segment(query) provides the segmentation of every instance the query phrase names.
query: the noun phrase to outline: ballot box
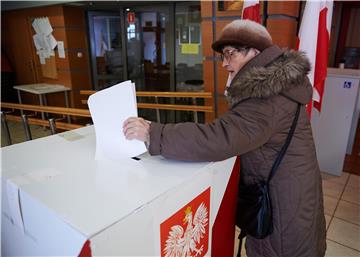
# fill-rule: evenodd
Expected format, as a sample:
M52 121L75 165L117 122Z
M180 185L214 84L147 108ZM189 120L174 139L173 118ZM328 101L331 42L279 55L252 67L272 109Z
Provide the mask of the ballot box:
M205 162L199 163L168 160L160 156L141 155L137 160L131 158L118 161L95 161L95 129L91 126L35 140L2 148L2 225L1 230L2 256L175 256L233 256L235 225L234 227L237 186L239 175L239 161L234 158L219 162Z

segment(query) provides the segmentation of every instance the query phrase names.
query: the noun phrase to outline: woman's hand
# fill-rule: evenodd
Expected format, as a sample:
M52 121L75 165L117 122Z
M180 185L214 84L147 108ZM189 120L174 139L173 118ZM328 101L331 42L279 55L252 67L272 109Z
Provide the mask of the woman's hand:
M144 142L148 144L150 143L150 137L149 132L150 126L150 122L141 118L135 117L131 117L126 120L125 121L123 125L123 132L126 138L126 139L131 140L136 139Z

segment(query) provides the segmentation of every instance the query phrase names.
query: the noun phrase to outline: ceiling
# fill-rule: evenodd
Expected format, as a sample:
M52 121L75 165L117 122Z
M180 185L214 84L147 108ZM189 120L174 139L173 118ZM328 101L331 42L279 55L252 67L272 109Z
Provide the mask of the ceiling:
M5 1L1 0L1 10L4 11L14 10L21 9L37 7L52 5L61 4L75 6L79 6L89 10L99 9L104 10L112 10L117 7L145 6L157 4L165 4L173 1L119 1L121 0L113 1L13 1L15 0L9 1Z
M28 8L44 6L50 5L54 5L68 2L72 2L70 1L4 1L2 0L1 3L1 11L5 11L12 10Z

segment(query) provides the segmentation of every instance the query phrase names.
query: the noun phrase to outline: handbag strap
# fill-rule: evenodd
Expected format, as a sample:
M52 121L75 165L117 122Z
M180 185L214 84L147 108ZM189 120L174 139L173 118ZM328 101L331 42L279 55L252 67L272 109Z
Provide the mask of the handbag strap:
M281 149L273 165L268 178L267 183L267 185L275 174L285 154L290 143L296 127L300 111L300 103L298 103L297 110L294 119L287 137L285 143Z

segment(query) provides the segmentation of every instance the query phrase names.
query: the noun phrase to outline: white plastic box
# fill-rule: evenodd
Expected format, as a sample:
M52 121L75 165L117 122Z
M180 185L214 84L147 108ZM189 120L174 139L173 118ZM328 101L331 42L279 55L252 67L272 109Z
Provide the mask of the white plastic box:
M2 148L2 256L90 256L103 255L130 256L165 256L172 248L170 230L184 232L179 238L184 238L190 230L195 231L195 219L202 220L205 233L200 232L200 240L195 240L193 236L181 242L195 242L195 248L189 254L201 251L197 256L211 256L211 252L219 252L215 245L224 245L233 253L233 242L222 243L213 243L212 239L217 232L220 236L225 231L234 231L234 210L237 190L233 188L238 178L238 165L233 169L236 158L214 163L197 163L170 161L158 156L153 158L147 154L141 155L139 161L131 159L120 161L95 161L95 136L93 127L87 127L60 134ZM206 213L206 217L198 217L201 210ZM215 223L219 223L226 220L225 224L216 225L217 229L213 229ZM185 246L178 245L180 250L185 251ZM221 208L226 209L221 211L221 221L218 215ZM199 208L202 202L206 208ZM192 213L191 225L189 220Z

